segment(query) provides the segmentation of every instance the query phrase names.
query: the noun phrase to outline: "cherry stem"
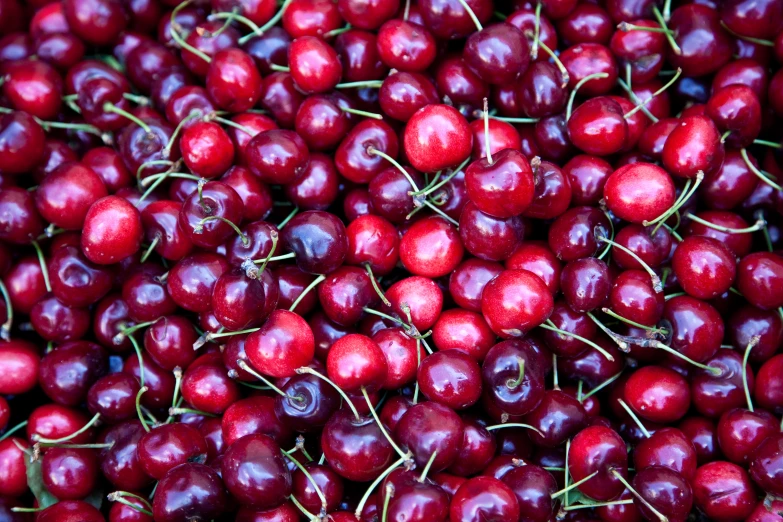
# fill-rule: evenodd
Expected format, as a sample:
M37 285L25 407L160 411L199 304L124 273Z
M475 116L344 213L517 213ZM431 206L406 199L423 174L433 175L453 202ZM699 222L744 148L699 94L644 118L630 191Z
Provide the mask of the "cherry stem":
M761 230L766 227L766 221L761 213L759 213L756 222L751 226L743 228L730 228L715 224L701 218L688 212L684 217L713 229L726 233L733 234L752 233Z
M139 512L151 517L153 516L152 509L148 500L138 495L122 491L116 491L107 495L107 500L111 502L118 502L127 506ZM143 503L148 508L146 509L141 507L127 500L126 497L136 499Z
M225 12L215 13L208 16L208 20L218 20L223 19L229 22L235 21L239 22L248 27L251 31L256 32L260 31L260 27L248 18L237 13L236 9L230 12ZM213 38L218 33L212 33Z
M351 108L345 107L339 107L344 112L357 115L375 119L378 120L383 120L383 116L379 114Z
M331 38L347 32L352 29L352 28L351 24L346 24L345 26L340 28L329 31L323 34L323 38Z
M215 418L217 415L199 410L194 409L190 408L184 408L179 407L175 408L170 408L168 412L169 416L173 417L185 414L192 414L207 417Z
M542 40L538 39L538 43L541 48L550 56L561 73L562 81L561 86L566 87L570 81L570 76L567 70L553 50L548 47Z
M540 22L541 16L542 4L540 1L536 3L535 13L534 30L533 45L531 49L531 59L535 61L538 56L538 50L540 39Z
M488 100L485 96L483 99L483 109L484 131L484 136L486 152L486 156L489 166L493 164L491 153L491 143L489 131L489 117Z
M518 377L515 379L507 379L506 386L510 388L515 388L523 383L524 379L525 371L525 359L521 358L522 357L517 357L518 365Z
M141 348L136 340L133 336L127 336L132 345L136 354L138 360L139 368L139 376L140 386L145 387L145 371L143 361L143 356Z
M612 310L608 308L601 308L602 312L620 321L635 327L657 334L663 335L667 335L668 331L663 328L654 327L645 325L624 317L618 314Z
M571 444L571 440L570 438L566 440L566 444L564 460L564 475L563 482L564 488L568 488L570 479L571 478L569 468L570 450ZM566 506L570 505L570 491L565 491L563 503Z
M544 435L536 428L530 425L521 423L503 423L486 427L484 428L488 431L494 431L499 429L510 428L519 428L528 429L533 431L542 436Z
M641 111L653 122L655 123L660 120L655 116L643 105L641 101L637 95L632 89L630 81L630 71L627 79L628 83L624 82L622 79L618 78L618 84L628 95L632 102L636 104L641 107Z
M37 241L31 241L32 245L36 251L36 252L47 292L51 292L52 290L49 275L48 268L46 264L45 257L41 248Z
M623 32L627 32L636 30L657 33L666 33L670 34L673 32L671 30L661 27L651 27L641 26L626 22L621 22L617 25L617 29Z
M363 88L379 88L383 85L383 81L377 80L369 80L367 81L361 81L341 83L336 85L335 88L340 89Z
M723 28L725 30L733 36L739 39L746 41L763 46L770 47L774 47L775 43L769 40L745 36L737 33L732 30L721 20L720 24Z
M142 106L148 106L151 104L150 99L144 96L134 94L130 93L123 93L123 98L136 104Z
M285 260L288 259L292 259L296 257L296 255L293 251L289 253L279 255L268 258L269 262ZM261 260L254 260L254 263L263 264L268 259Z
M670 209L651 222L643 222L644 227L652 224L656 224L650 234L652 238L659 228L664 224L667 219L681 208L693 195L703 181L705 176L704 171L698 171L696 181L692 183L689 190L685 190L689 187L687 183L682 192L680 197Z
M383 303L388 307L392 307L391 302L387 299L385 295L379 286L375 278L371 267L369 263L365 263L365 268L375 291Z
M161 151L161 156L168 157L171 150L176 142L177 138L187 122L196 118L203 117L203 111L200 109L194 109L178 123L167 143Z
M143 263L147 260L154 250L160 241L161 237L158 234L154 239L141 257L140 262Z
M639 494L623 476L623 475L613 468L610 472L616 478L648 509L658 518L660 522L668 522L668 519L662 514L643 497Z
M327 377L313 368L307 367L301 367L295 370L297 374L311 374L323 380L332 386L341 396L354 415L357 421L361 421L361 417L357 410L348 396L339 386Z
M481 23L469 5L468 5L466 0L457 0L460 4L467 13L473 22L476 27L477 31L482 31L483 27Z
M578 402L583 403L584 398L583 395L583 388L584 384L582 380L579 380L577 386L577 392L576 397L578 401Z
M384 152L377 149L373 146L369 145L366 150L367 154L372 155L378 156L386 160L392 164L408 181L413 189L414 192L419 191L419 189L415 182L410 175L400 163L395 159L389 155Z
M753 348L760 342L760 335L754 335L750 340L744 352L742 370L742 377L743 387L748 409L750 412L754 412L754 408L752 402L749 388L747 372L747 368L750 354Z
M0 292L2 294L6 309L6 319L0 327L0 339L6 341L10 340L10 333L13 322L13 309L9 294L6 286L2 280L0 280Z
M373 406L365 387L361 387L361 391L367 404L371 414L383 434L390 444L401 457L409 459L411 458L411 453L404 453L389 434L378 416Z
M135 402L136 409L138 417L142 425L146 432L150 432L151 430L143 414L140 402L142 395L150 389L146 386L142 385L136 395Z
M558 358L556 353L552 353L552 357L553 379L553 390L560 390L559 383L559 377L558 368L557 361L558 363ZM551 325L551 320L548 320L550 323Z
M321 501L323 511L326 511L327 502L323 492L317 483L309 472L304 465L303 465L296 459L291 456L291 453L281 449L281 453L291 461L305 476L313 486L316 493Z
M576 504L564 507L562 511L571 511L575 510L595 508L600 507L605 507L625 505L631 504L635 503L633 499L622 499L624 500L619 500L604 502L597 502L585 504Z
M642 432L646 438L650 438L651 434L643 424L636 414L624 400L618 397L617 401L620 405L628 414L637 426Z
M172 12L170 17L171 19L171 23L169 29L169 33L172 39L183 49L188 51L202 59L207 63L211 63L211 57L200 50L187 43L183 37L177 32L181 27L177 21L176 23L176 17L180 10L192 3L192 0L186 0L175 7Z
M406 0L405 5L403 17L403 20L407 22L409 18L411 4L411 0Z
M151 321L139 323L129 327L121 329L112 339L112 342L116 344L120 344L125 338L130 336L137 331L150 326L156 322L157 320Z
M256 268L253 262L247 263L250 265L245 267L246 274L250 277L256 279L263 273L271 259L272 259L278 243L279 237L277 230L273 229L270 232L270 237L272 244L269 252L265 259L262 262L260 267Z
M181 387L182 375L182 369L178 366L174 368L172 372L175 378L175 385L173 393L171 409L178 407L178 403L179 395Z
M430 457L423 470L418 480L420 483L424 483L426 479L428 473L437 455L437 450L435 450Z
M28 423L28 421L23 421L7 431L1 436L0 437L0 441L1 441L9 437L14 433L26 427Z
M300 294L292 304L289 308L289 311L293 312L296 308L298 304L302 301L307 294L311 291L319 284L326 279L326 275L318 275L318 277L311 282Z
M380 522L387 522L388 509L390 501L394 494L394 486L391 484L387 484L385 488L385 493L382 511L382 517Z
M570 120L572 113L573 106L577 93L584 84L595 79L602 79L607 78L610 74L603 72L595 73L586 76L577 82L570 94L566 110L566 121Z
M730 136L732 132L731 130L727 130L721 135L720 139L720 143L725 143L726 139Z
M137 181L140 185L144 186L144 180L141 179L141 173L146 169L151 167L160 166L170 166L175 164L175 162L168 160L151 160L141 164L138 168L136 172L136 177Z
M663 290L663 285L659 277L647 263L646 263L635 253L626 247L614 241L604 237L597 233L596 234L596 238L598 241L607 243L624 252L636 260L650 276L652 282L653 288L656 293L661 293Z
M682 50L674 39L673 32L668 28L667 23L657 6L654 5L652 9L653 9L653 14L661 27L665 30L664 35L672 48L673 52L678 55L682 55Z
M251 375L267 386L276 393L288 399L300 402L304 399L289 395L266 378L249 366L246 361L242 359L238 359L236 363L239 368Z
M277 226L278 229L282 229L299 211L299 207L294 207L294 208Z
M208 222L218 220L230 226L235 231L242 241L243 246L248 247L250 243L250 239L243 233L236 224L224 217L215 215L202 218L193 228L194 234L199 234L203 233L203 225Z
M576 488L591 479L600 472L597 470L580 480L575 482L556 492L551 494L551 498L555 499L563 494Z
M238 40L238 44L241 45L245 43L254 36L261 36L265 32L278 23L282 18L286 10L292 2L292 0L285 0L279 11L267 22L257 30L242 37Z
M676 350L658 341L652 341L641 339L639 344L644 345L651 345L655 348L657 348L667 352L685 361L692 365L709 372L714 376L720 376L722 372L719 368L706 365L696 361Z
M754 139L753 144L766 146L769 147L779 149L783 148L783 144L761 139Z
M509 117L499 116L489 113L488 118L509 123L516 123L529 124L536 123L541 120L538 118ZM481 111L478 110L473 113L478 117L483 117L485 112L486 111L481 110Z
M594 342L577 334L557 328L553 323L551 324L544 323L538 326L546 330L552 331L561 335L579 340L591 347L603 355L609 362L614 361L614 357L603 348Z
M437 183L414 192L409 192L409 195L413 196L422 195L428 195L434 192L441 187L447 183L463 170L467 165L472 158L468 157L445 178L441 180ZM437 176L433 181L437 180Z
M30 437L33 442L41 444L48 444L52 445L67 442L84 433L93 427L100 419L101 415L100 413L96 413L87 423L78 430L66 436L56 439L51 439L40 437L38 434L34 434Z
M132 114L127 111L116 106L110 102L105 102L102 108L104 112L114 113L123 117L135 123L140 127L146 132L150 135L152 133L151 129L144 121Z
M773 188L778 191L783 191L783 187L779 185L766 176L764 172L760 170L751 162L747 152L745 148L740 149L740 153L742 157L746 164L753 174L757 176L760 180Z
M624 115L624 119L628 119L639 111L657 96L661 94L671 87L682 74L682 69L678 68L676 72L672 78L664 85L656 91L649 97L644 100L639 104Z
M174 172L172 171L176 169L177 165L175 164L164 173L152 175L142 180L141 185L145 186L149 184L149 186L142 195L138 199L137 205L144 201L147 197L155 191L159 185L170 178L190 179L194 181L199 181L203 178L200 178L191 174ZM151 184L146 180L152 180Z
M410 460L407 456L406 458L402 458L393 463L390 467L383 471L370 485L358 504L354 513L358 520L360 517L365 505L366 504L375 488L393 471Z
M248 127L244 125L235 122L229 119L223 118L219 116L211 115L207 121L214 121L236 129L237 129L251 137L254 137L257 133Z
M614 341L623 352L628 353L630 350L629 344L625 341L630 341L630 338L621 335L614 332L601 323L591 312L587 312L586 315L605 333Z

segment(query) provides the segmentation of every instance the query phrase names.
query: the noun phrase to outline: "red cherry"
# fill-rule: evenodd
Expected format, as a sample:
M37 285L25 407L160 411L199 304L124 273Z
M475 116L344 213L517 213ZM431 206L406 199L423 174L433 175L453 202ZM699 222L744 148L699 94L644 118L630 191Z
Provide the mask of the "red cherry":
M95 202L89 209L86 215L81 240L81 246L84 253L87 258L97 264L113 264L137 252L141 244L143 229L139 211L126 200L116 196L107 196Z
M418 110L410 119L405 128L403 139L405 153L414 168L422 172L430 173L456 166L470 155L472 148L472 135L468 124L464 117L454 108L444 105L430 105Z
M525 270L506 270L489 282L484 289L482 296L481 309L484 317L491 328L498 335L505 338L522 336L530 330L544 322L552 312L554 305L552 295L542 280L537 276Z

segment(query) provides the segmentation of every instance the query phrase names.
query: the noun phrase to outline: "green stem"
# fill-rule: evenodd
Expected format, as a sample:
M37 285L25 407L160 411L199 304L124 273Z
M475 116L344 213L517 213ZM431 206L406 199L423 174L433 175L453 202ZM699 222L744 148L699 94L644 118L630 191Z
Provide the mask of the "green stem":
M309 292L324 280L326 279L326 275L318 275L299 295L289 308L289 311L293 312L301 301Z
M361 417L350 399L344 391L326 376L316 370L309 367L301 367L296 370L296 374L302 374L304 373L313 375L323 380L334 388L341 396L354 415L357 421L361 421Z
M782 187L770 179L751 162L749 157L745 148L740 149L740 153L743 159L748 167L754 175L758 177L761 181L778 191L783 191L783 187Z
M650 438L651 434L650 433L635 413L627 404L623 399L618 398L617 401L620 405L628 414L633 421L642 432L646 438Z
M143 427L146 432L150 432L151 430L143 414L140 401L143 394L147 392L150 389L146 386L142 385L136 395L135 402L136 409L138 417Z
M606 380L585 394L583 395L583 399L586 399L597 393L614 382L622 375L623 371L622 370Z
M174 8L171 14L171 23L169 29L169 33L171 37L181 48L190 52L203 60L207 63L211 63L211 59L208 55L186 42L185 39L177 32L181 28L176 21L176 16L181 9L192 3L192 0L186 0ZM244 43L240 41L239 44Z
M41 248L37 241L30 241L36 252L47 292L51 292L52 290L49 276L48 267L47 268L45 257Z
M100 413L96 413L85 425L71 434L55 439L50 439L38 436L37 434L33 434L31 438L34 442L42 444L57 444L67 442L84 433L93 427L99 420L101 416Z
M257 30L250 33L242 37L238 40L238 44L241 46L250 39L256 36L261 36L265 32L278 23L282 18L286 10L293 0L285 0L279 11L266 23Z
M385 470L372 482L359 502L355 511L356 518L359 519L364 508L365 504L366 504L375 488L383 481L383 479L400 466L408 461L408 458L402 458L398 460Z
M682 55L682 50L676 42L673 36L673 34L668 28L666 21L657 6L653 5L653 14L658 22L666 31L664 35L672 48L673 52L678 55Z
M194 234L199 234L203 232L203 225L208 222L217 220L229 225L237 234L241 239L243 246L248 247L250 244L250 240L239 228L236 224L222 216L213 215L202 218L193 228Z
M375 278L371 267L369 263L365 263L365 268L367 272L373 287L376 293L384 304L388 307L392 307L391 302L387 299L385 295L379 286Z
M363 386L361 390L371 414L378 426L380 430L400 457L410 459L410 455L403 452L386 430L378 416L366 390Z
M3 281L0 279L0 292L2 295L6 309L6 319L0 327L0 339L6 341L10 340L10 334L13 323L13 308L7 288Z
M494 431L499 429L510 428L520 428L532 430L543 437L544 435L536 428L530 425L521 423L505 423L501 424L494 425L484 428L488 431Z
M565 493L574 489L575 488L591 479L599 473L599 471L595 471L582 479L573 483L558 491L552 494L550 498L555 499Z
M766 226L766 222L763 216L758 217L756 222L751 226L743 228L730 228L712 223L691 213L687 213L684 217L696 222L704 225L712 229L731 234L753 233L762 229Z
M378 120L383 120L383 116L379 114L346 107L340 107L341 111L348 113L366 117Z
M614 358L611 354L594 342L574 333L565 331L554 326L545 323L538 326L546 330L552 331L558 334L576 339L588 345L603 355L608 361L614 361Z
M742 35L739 34L730 29L722 20L720 23L724 30L725 30L732 35L737 38L743 40L756 44L767 47L774 47L775 43L771 41Z
M594 73L587 76L578 81L570 94L566 110L566 121L570 120L571 115L573 106L577 93L582 86L586 83L595 79L603 79L608 77L610 75L608 73L601 72L597 73Z
M616 469L612 469L611 472L614 477L618 480L648 509L657 517L660 522L668 522L668 519L662 514L634 489L622 475Z
M679 78L682 73L682 69L678 68L675 75L664 85L641 103L624 115L624 119L628 119L637 112L644 106L645 106L653 99L657 96L664 92Z
M760 339L759 335L755 335L750 340L745 350L743 358L742 375L743 388L747 404L747 408L750 412L754 412L754 408L752 403L747 374L747 368L750 354L752 350L758 343Z
M481 23L474 12L468 4L466 0L457 0L470 17L476 28L479 32L483 30L483 27Z
M651 279L653 288L656 293L661 293L663 290L663 285L657 274L635 253L626 247L614 241L596 234L596 239L600 242L604 242L611 245L616 248L617 248L633 258L647 272Z
M370 80L368 81L362 81L342 83L336 85L335 88L339 89L362 88L379 88L383 85L383 81L375 80Z
M151 128L142 120L127 111L116 106L110 102L105 102L102 108L104 112L113 113L121 116L127 119L136 124L143 129L146 133L151 134L152 132Z
M145 263L160 241L161 238L158 234L146 250L142 256L140 260L141 263Z
M3 440L9 437L14 433L26 427L28 423L28 421L23 421L7 431L1 436L0 435L0 440Z

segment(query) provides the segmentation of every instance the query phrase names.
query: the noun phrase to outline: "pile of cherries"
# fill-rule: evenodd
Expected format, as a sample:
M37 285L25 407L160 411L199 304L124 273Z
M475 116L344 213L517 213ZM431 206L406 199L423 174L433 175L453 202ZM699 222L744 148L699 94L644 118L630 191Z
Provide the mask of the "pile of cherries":
M783 522L783 0L293 0L0 0L0 515L0 522L449 522L652 521Z

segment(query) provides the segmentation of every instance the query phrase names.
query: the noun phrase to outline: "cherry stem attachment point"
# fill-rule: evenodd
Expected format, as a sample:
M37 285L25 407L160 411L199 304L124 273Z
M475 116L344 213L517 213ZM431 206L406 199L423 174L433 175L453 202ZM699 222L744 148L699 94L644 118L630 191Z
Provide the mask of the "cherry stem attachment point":
M675 73L673 77L664 85L656 91L649 97L644 100L639 104L628 112L623 116L624 119L628 119L643 108L652 100L664 92L673 85L676 81L682 74L682 69L678 68Z
M152 132L151 128L144 121L132 114L127 111L116 106L110 102L105 102L102 108L104 112L114 113L127 119L131 121L136 124L143 129L146 133L151 134Z
M515 388L523 383L524 379L525 371L525 359L517 356L518 366L518 375L516 379L509 378L506 383L506 386L510 388Z
M660 522L668 522L668 518L662 514L643 497L637 492L625 478L622 474L615 469L611 469L611 474L621 482L639 501L657 517Z
M674 53L678 55L682 55L682 50L676 42L672 31L668 29L667 23L658 7L654 5L652 9L653 9L653 14L656 19L661 27L665 30L664 35L669 43Z

